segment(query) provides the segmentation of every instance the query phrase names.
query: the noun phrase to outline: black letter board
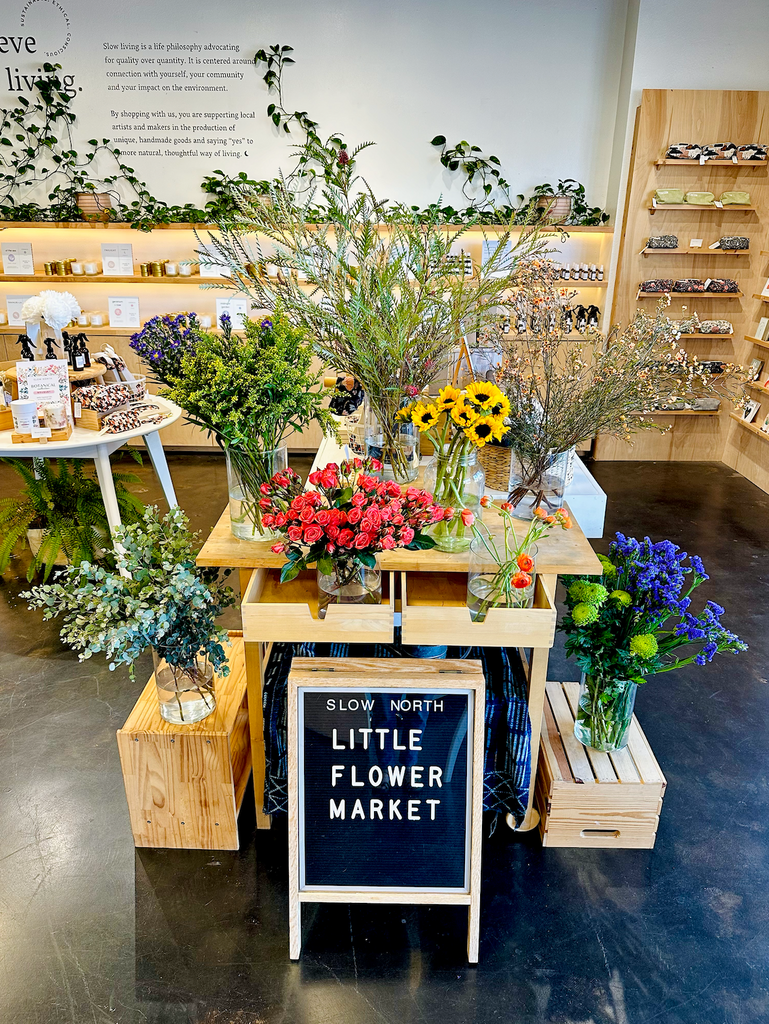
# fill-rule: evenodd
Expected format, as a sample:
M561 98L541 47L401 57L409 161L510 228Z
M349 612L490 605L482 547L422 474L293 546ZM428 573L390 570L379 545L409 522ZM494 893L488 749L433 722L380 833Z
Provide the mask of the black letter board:
M473 932L472 909L477 902L480 867L480 823L482 792L484 684L480 663L391 659L295 659L289 681L289 821L291 849L291 887L296 896L292 914L292 956L299 956L298 919L299 903L316 901L462 903L471 907L471 938Z

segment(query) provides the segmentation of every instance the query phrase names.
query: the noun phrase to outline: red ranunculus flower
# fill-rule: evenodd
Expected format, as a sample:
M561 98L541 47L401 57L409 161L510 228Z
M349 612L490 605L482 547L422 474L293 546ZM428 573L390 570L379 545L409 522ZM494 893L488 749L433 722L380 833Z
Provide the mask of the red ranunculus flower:
M468 508L464 508L461 512L461 519L464 526L472 526L475 520L475 515L473 511Z
M282 554L286 549L286 545L283 543L277 543L271 546L271 551L276 554Z
M448 521L453 520L455 512L453 507L445 507L443 514L443 520Z
M409 544L413 541L415 535L415 531L410 527L405 527L401 532L401 538L405 546Z
M516 572L511 578L512 585L517 589L524 589L531 585L532 581L532 577L526 572Z
M534 560L527 554L524 553L519 555L516 561L519 568L521 571L528 573L534 568Z
M361 550L369 546L372 542L373 538L371 534L366 532L360 532L355 540L355 549Z

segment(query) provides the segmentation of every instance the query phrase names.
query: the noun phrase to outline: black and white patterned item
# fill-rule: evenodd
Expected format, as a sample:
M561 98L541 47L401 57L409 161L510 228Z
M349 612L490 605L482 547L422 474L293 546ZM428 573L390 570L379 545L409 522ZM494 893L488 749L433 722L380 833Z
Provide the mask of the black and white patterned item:
M148 403L136 405L110 413L103 420L102 429L104 433L114 434L136 429L148 424L160 424L169 414L161 410L159 406Z
M728 321L720 319L718 320L706 320L700 321L699 328L699 333L706 334L720 334L729 335L733 333L733 325Z
M80 402L82 408L100 413L108 413L132 402L144 398L146 390L143 380L130 383L116 383L104 385L89 385L78 389L75 395L76 400Z
M723 250L749 250L749 238L744 236L722 236L716 244L711 248L717 248Z
M663 235L659 236L652 236L648 238L647 248L652 249L673 249L678 248L679 241L677 236L673 235Z

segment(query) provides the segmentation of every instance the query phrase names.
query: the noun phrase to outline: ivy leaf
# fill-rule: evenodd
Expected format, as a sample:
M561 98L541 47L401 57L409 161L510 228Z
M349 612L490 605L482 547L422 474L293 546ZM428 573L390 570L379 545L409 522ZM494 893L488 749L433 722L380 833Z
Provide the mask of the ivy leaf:
M442 146L446 144L446 137L443 135L436 135L431 141L430 145L437 146Z

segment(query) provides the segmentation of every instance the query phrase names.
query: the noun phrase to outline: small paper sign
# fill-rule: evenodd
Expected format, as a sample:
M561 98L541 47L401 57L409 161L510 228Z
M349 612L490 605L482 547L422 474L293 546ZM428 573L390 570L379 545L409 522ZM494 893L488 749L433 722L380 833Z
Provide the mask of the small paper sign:
M104 276L134 276L132 243L122 243L120 244L101 244L103 272Z
M248 299L239 297L235 297L228 299L216 299L217 315L217 326L221 325L220 319L223 314L229 315L231 320L233 330L240 331L245 329L244 318L248 312Z
M1 246L2 252L3 273L9 275L34 275L34 263L31 243L7 243L3 242Z
M213 245L201 245L199 250L200 258L199 271L201 277L210 278L227 278L231 276L230 270L226 267L221 266L214 262L208 262L204 259L206 254L219 260L216 249Z
M21 316L21 311L24 304L31 296L27 295L6 296L6 304L8 323L10 327L17 327L23 330L25 326L24 322Z
M138 297L111 297L108 301L110 327L141 328L139 302Z

